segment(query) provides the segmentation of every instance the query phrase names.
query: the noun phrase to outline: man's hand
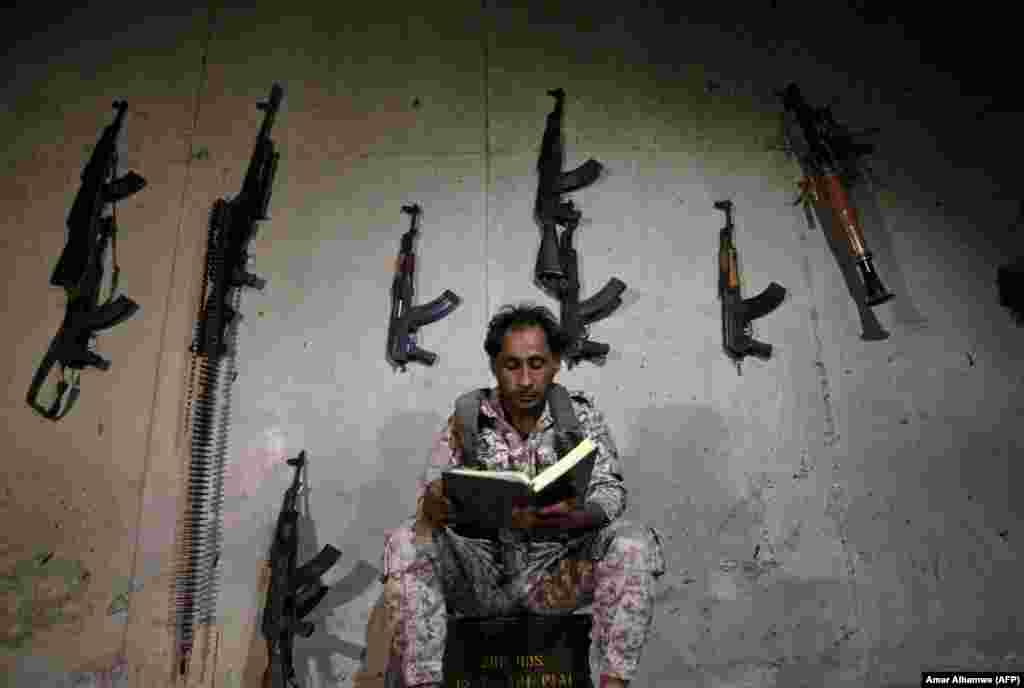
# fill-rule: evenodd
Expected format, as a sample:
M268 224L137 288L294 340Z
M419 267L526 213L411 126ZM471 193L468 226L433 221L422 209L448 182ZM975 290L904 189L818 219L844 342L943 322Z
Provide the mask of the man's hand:
M427 489L420 502L419 525L431 528L439 528L447 526L454 518L454 506L444 493L444 484L441 478L428 484ZM462 450L464 438L462 423L454 413L448 420L449 438L449 446L454 450Z
M519 529L530 530L538 528L557 528L562 527L562 523L558 520L576 509L577 499L574 497L538 510L526 508L513 507L511 525L512 529Z
M444 486L443 481L439 479L430 483L421 503L421 512L423 519L433 527L438 528L446 526L454 517L454 508L451 502L444 493Z
M538 519L535 511L528 508L513 507L511 517L510 528L518 530L531 530L536 526Z
M578 507L575 497L538 511L536 515L537 520L534 527L548 529L573 530L588 530L603 525L607 520L602 509L594 504L590 508Z
M458 416L453 414L448 421L448 426L451 436L449 444L453 450L462 450L464 446L464 435L462 423Z
M537 515L542 519L569 513L577 508L577 497L573 497L554 504L544 507L537 511Z

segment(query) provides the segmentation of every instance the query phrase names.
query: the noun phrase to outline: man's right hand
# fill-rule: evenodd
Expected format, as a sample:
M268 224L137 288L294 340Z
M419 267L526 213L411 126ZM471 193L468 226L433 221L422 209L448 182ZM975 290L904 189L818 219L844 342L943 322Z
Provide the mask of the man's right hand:
M448 427L450 434L450 447L454 450L462 451L464 447L464 432L462 423L459 417L453 414L448 421Z
M433 527L437 528L447 526L454 516L454 509L452 503L444 494L444 485L441 479L430 483L422 500L422 514L424 519Z
M513 507L511 514L511 519L510 528L518 530L532 530L538 526L538 517L535 510L529 508Z

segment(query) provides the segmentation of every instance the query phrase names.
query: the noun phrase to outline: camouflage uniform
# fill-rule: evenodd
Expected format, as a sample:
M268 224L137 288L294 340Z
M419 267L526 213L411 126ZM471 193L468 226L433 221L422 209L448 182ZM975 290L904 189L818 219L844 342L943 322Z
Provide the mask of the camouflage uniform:
M602 673L631 681L652 626L654 579L665 572L662 540L655 529L620 519L627 503L618 454L605 420L589 396L574 392L570 398L585 435L596 443L598 454L585 502L599 504L611 522L598 529L547 533L503 529L491 538L468 537L448 527L432 530L413 517L388 535L382 560L383 577L394 576L392 586L397 592L397 627L393 647L392 670L400 672L406 686L440 683L448 612L469 616L496 616L520 613L565 614L592 604L591 672L595 682ZM531 477L555 462L553 418L546 407L535 430L525 440L509 422L497 397L496 388L482 400L476 459L490 470L519 470ZM462 454L449 425L437 438L419 487L420 497L445 468L461 465Z

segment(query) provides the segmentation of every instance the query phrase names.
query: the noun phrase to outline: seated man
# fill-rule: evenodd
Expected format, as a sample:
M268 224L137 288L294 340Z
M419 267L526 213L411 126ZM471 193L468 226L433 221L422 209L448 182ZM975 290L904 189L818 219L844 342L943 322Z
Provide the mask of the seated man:
M605 420L588 395L571 394L572 405L584 433L597 445L597 455L589 488L578 506L574 498L536 511L516 511L512 527L484 534L450 526L453 511L440 479L443 469L463 465L462 425L455 414L437 438L426 473L420 484L417 515L387 536L383 558L384 591L368 625L368 646L365 670L356 675L356 686L382 686L385 665L401 673L405 686L441 686L448 608L458 615L497 616L523 613L564 614L593 603L592 658L600 688L624 687L633 677L652 626L654 579L665 572L661 540L654 529L619 519L627 504L617 451ZM504 308L490 322L485 345L498 386L482 395L475 455L477 468L521 471L532 477L557 460L554 423L545 393L558 371L567 342L552 313L544 307L521 306Z

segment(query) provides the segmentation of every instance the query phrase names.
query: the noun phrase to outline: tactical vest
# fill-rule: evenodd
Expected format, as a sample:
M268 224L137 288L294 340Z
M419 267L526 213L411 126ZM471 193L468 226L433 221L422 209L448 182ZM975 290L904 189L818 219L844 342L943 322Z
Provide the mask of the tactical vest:
M561 384L553 383L547 387L546 401L551 410L555 431L555 448L559 459L585 438L582 427L574 411L569 393ZM473 466L477 465L476 448L476 440L479 433L481 412L480 404L489 392L489 388L481 388L462 394L456 401L456 415L461 422L463 430L463 466Z

